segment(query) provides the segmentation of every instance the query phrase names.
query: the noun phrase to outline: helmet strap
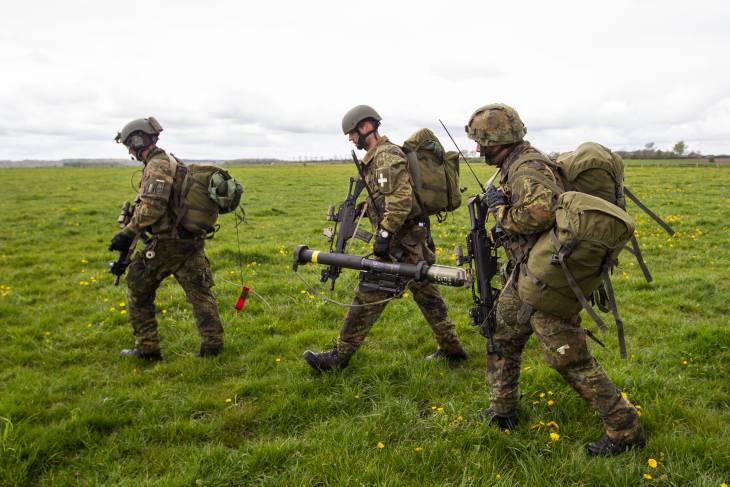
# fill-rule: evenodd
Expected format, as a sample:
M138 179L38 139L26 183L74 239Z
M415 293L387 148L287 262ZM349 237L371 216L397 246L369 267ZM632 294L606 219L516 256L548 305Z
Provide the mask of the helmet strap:
M357 149L362 150L366 148L366 141L369 136L377 132L377 129L379 125L377 122L374 122L375 128L365 133L364 134L360 132L360 125L356 128L358 135L358 137L356 145Z

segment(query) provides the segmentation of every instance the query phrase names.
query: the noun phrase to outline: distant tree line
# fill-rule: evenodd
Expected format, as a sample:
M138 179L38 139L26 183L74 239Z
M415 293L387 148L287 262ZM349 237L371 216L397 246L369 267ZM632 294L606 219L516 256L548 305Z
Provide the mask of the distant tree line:
M654 142L646 143L643 149L628 151L619 150L615 152L625 159L670 159L685 158L689 159L708 158L710 162L714 161L715 155L704 156L700 151L694 150L688 151L686 143L681 140L674 144L672 150L665 150L657 149Z

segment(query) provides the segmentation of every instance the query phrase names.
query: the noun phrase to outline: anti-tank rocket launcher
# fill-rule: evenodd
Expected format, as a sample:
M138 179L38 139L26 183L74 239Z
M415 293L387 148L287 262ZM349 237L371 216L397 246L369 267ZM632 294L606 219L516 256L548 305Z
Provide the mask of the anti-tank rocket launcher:
M457 287L463 287L471 285L471 278L469 273L463 268L439 265L429 265L425 260L415 264L383 261L360 256L337 253L322 252L317 250L313 250L304 245L300 245L295 248L292 270L296 273L299 265L310 263L360 270L360 285L369 290L382 291L396 295L402 294L409 281L429 281L435 284Z

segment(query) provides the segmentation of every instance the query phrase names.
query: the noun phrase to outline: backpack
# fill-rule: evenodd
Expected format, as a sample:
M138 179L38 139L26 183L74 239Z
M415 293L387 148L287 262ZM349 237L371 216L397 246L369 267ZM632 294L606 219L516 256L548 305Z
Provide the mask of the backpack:
M563 183L567 190L573 190L596 196L612 203L625 210L627 205L624 197L628 197L661 226L670 236L675 233L664 221L642 203L629 189L624 186L624 164L621 157L602 145L592 142L584 142L574 151L560 154L556 160ZM626 244L626 249L635 256L640 267L647 281L651 282L653 278L644 260L636 236L631 236L630 245Z
M402 148L406 155L413 188L421 208L429 215L439 215L439 221L443 221L442 213L456 210L461 204L461 193L459 187L459 160L457 152L446 152L438 139L431 130L424 128L412 134L403 144Z
M173 180L173 194L171 198L177 225L194 234L200 234L207 235L215 232L218 215L234 211L238 208L244 189L242 185L232 177L228 171L217 166L194 164L187 166L176 160L173 155L169 155L172 165Z
M563 181L560 167L543 154L528 153L513 163L510 169L509 179L513 180L521 175L535 179L559 195L557 200L554 227L540 234L530 249L527 259L519 265L517 283L518 295L523 302L535 309L567 319L573 316L583 308L602 330L606 329L605 323L590 305L587 299L603 284L608 294L608 304L616 323L622 357L626 356L622 322L615 304L609 273L617 263L617 257L634 233L635 224L632 218L620 207L602 198L578 191L563 191L559 186L539 172L528 167L521 167L523 161L538 160L553 168Z

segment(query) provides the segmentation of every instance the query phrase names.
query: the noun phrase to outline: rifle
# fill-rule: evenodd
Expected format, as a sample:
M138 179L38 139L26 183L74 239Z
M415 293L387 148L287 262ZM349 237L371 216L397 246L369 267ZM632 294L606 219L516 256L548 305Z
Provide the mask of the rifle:
M121 277L126 271L131 262L132 257L137 243L140 239L146 244L150 241L149 237L144 233L135 236L127 251L120 251L117 259L113 262L109 263L109 272L116 276L114 282L114 286L118 286ZM119 228L124 228L129 224L140 201L139 194L135 199L133 203L127 201L123 203L117 221Z
M479 331L487 340L487 354L499 353L494 343L493 338L497 326L495 306L499 295L499 289L492 287L491 281L498 271L497 251L492 241L489 237L485 224L488 214L484 206L481 202L481 197L477 195L470 198L467 203L470 220L470 230L466 237L467 255L464 256L461 247L457 246L455 250L457 265L469 264L468 273L472 276L471 287L474 306L469 309L469 315L472 320L472 325L479 327Z
M357 213L357 199L366 185L363 179L350 177L347 195L345 199L340 205L336 215L333 206L328 207L328 220L334 222L334 227L325 228L323 232L330 243L330 252L344 254L349 240L354 237L368 243L372 238L372 234L361 228L359 222L363 215ZM331 280L330 290L334 290L336 280L339 276L341 269L335 265L331 265L322 270L320 279L321 283Z
M435 284L457 287L463 287L471 284L471 278L468 272L461 268L441 265L429 265L425 260L415 264L395 262L388 262L365 257L340 253L331 253L312 250L304 245L299 245L295 248L292 269L296 273L300 264L313 263L359 270L360 274L361 285L369 290L382 291L396 295L402 294L410 280L421 281L426 280Z

